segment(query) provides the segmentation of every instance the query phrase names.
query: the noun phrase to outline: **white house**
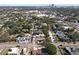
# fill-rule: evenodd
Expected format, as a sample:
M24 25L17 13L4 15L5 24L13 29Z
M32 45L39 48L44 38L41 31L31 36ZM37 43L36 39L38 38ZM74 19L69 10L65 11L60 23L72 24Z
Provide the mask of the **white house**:
M48 17L48 15L44 14L38 14L37 17Z
M16 38L16 41L19 43L26 43L26 37L20 37Z
M8 54L9 55L20 55L20 52L19 48L10 48Z
M25 44L26 42L26 44L30 42L31 40L31 35L30 34L26 34L23 36L17 36L16 38L16 42Z

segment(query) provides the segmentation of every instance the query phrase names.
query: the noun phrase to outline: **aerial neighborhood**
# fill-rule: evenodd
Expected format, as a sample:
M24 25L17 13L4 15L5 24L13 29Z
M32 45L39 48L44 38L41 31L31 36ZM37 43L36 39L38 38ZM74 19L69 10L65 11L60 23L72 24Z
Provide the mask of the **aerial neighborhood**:
M79 8L69 7L57 7L51 6L43 7L45 6L38 7L32 6L34 7L25 7L19 6L21 7L15 6L17 7L0 7L0 55L79 55Z

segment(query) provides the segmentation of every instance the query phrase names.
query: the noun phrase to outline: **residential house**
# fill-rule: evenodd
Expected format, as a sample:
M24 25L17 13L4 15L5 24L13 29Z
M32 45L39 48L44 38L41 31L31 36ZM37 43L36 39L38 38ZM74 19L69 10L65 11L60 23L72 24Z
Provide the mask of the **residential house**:
M20 51L19 48L15 48L17 47L13 48L10 48L8 52L8 55L20 55Z

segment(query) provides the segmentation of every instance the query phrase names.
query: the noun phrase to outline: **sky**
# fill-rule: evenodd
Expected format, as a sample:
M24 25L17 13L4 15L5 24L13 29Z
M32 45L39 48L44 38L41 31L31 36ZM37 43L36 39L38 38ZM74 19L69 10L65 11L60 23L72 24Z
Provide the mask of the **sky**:
M0 0L0 5L37 5L44 4L42 5L51 4L68 4L73 5L71 4L75 5L78 5L79 3L79 1L77 0Z

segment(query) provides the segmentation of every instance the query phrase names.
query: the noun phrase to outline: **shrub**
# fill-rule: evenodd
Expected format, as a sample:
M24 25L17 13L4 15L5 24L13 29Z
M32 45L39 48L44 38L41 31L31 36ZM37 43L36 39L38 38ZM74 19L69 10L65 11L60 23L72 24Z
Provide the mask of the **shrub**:
M52 44L48 43L46 46L46 48L48 52L48 54L53 55L55 55L57 52L56 46Z

